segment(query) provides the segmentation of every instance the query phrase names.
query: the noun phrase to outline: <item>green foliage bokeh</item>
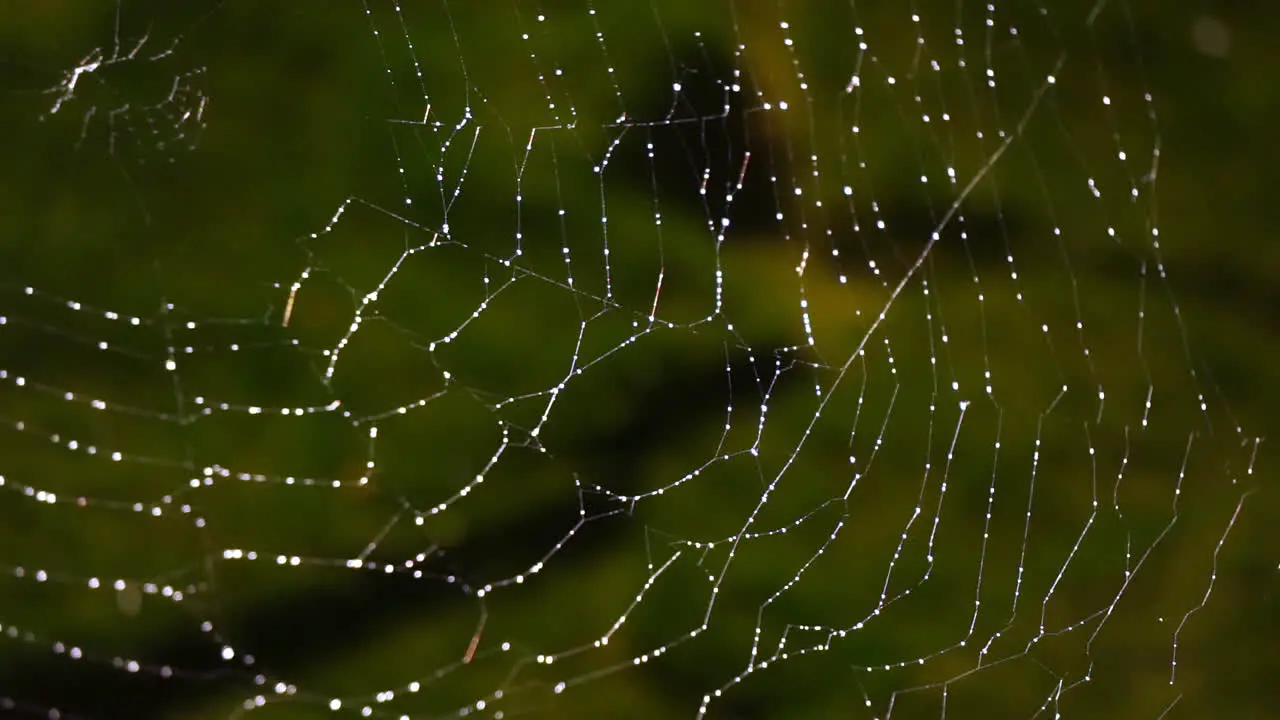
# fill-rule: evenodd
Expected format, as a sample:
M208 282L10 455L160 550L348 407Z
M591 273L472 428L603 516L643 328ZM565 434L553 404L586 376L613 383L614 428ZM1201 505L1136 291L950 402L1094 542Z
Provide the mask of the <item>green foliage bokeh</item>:
M982 42L983 9L917 2L924 50L949 57L955 24L972 29L969 61L1010 71L1000 96L983 100L980 70L912 74L916 27L895 3L857 6L874 57L856 117L842 92L858 54L847 8L821 3L611 3L593 17L575 3L526 4L436 3L373 6L376 41L363 5L225 2L207 8L124 2L122 37L180 38L171 56L104 67L55 115L47 91L94 46L111 53L113 3L36 3L4 9L0 45L6 149L0 177L0 278L5 284L2 368L50 387L149 410L105 415L30 389L3 388L0 418L27 425L0 435L0 472L11 481L102 501L87 509L0 496L0 564L80 578L115 577L198 585L187 603L304 695L254 712L270 717L317 717L333 698L425 682L413 711L442 716L506 687L494 706L551 717L682 717L746 665L756 623L772 648L788 623L840 626L872 609L926 476L924 512L895 562L893 595L927 572L930 577L889 613L821 651L754 673L711 708L712 717L871 717L895 690L943 681L973 668L975 647L889 671L861 670L931 654L963 638L979 596L978 639L1008 620L1016 582L1021 603L1002 650L1015 658L954 685L948 717L1030 717L1066 677L1059 710L1078 717L1154 717L1182 692L1169 717L1263 717L1276 703L1276 507L1264 437L1273 421L1277 256L1268 217L1269 113L1276 106L1264 38L1277 10L1227 17L1232 51L1222 59L1196 51L1194 13L1149 2L1119 3L1088 24L1086 10L1013 11L1026 37ZM68 587L5 579L0 587L0 623L128 656L205 668L221 644L196 632L183 605ZM244 668L112 691L122 670L89 671L16 638L0 647L0 695L92 716L224 717L256 689ZM717 202L698 200L701 153L732 156L713 190L732 180L745 148L752 182L778 175L780 193L811 174L810 152L829 174L816 199L840 208L842 184L885 207L889 230L876 233L867 207L776 227L743 223L716 249ZM958 192L917 182L947 164L979 182L921 270L932 295L910 284L843 376L838 373L890 296L865 267L864 248L900 277ZM144 112L85 118L87 110L164 99L172 78L195 69L208 102L198 143L150 132ZM782 476L753 531L803 524L744 544L720 587L708 631L634 668L623 667L699 625L729 546L688 547L734 536L769 482ZM732 131L713 121L718 96L693 93L736 63L750 87L796 108L785 114L731 106ZM217 413L181 422L196 396L240 406L324 406L336 398L357 417L382 413L377 438L337 416ZM372 479L343 489L228 480L184 490L209 463L274 477ZM370 560L398 564L420 552L431 580L400 585L340 566L377 538ZM543 666L529 657L592 642L621 616L653 573L678 552L608 645ZM762 403L769 406L759 445L641 503L617 505L586 487L634 496L664 488L722 452L754 445ZM46 300L52 296L158 319L142 334ZM46 440L52 432L165 463L111 463ZM1092 624L1019 652L1038 625L1066 627L1111 610L1085 660ZM1172 630L1213 578L1213 596L1180 635L1177 689L1168 688ZM379 298L325 379L330 360L308 349L333 346L374 289ZM1150 172L1158 148L1154 195L1091 197L1084 179L1117 189ZM900 695L893 717L939 716L940 694ZM1120 604L1111 605L1131 542L1134 558L1161 537ZM943 131L914 122L933 92L955 115ZM1120 465L1122 517L1104 512L1076 547L1095 497L1108 509ZM178 387L156 359L191 338L201 351L179 357ZM524 573L553 549L544 571L476 598L484 584ZM485 479L446 512L415 518L480 475ZM964 139L995 126L1018 132L992 164L997 139ZM623 108L634 127L598 173ZM842 531L788 591L769 601L840 525ZM1019 304L1002 255L1011 246L1028 300ZM931 570L925 552L935 504L944 502ZM547 399L501 401L565 384L543 422ZM518 228L526 241L516 274L505 264ZM803 347L802 288L818 343ZM221 560L225 547L264 552L260 561ZM276 553L335 561L280 568ZM128 507L142 497L166 510L155 520ZM618 666L556 695L555 682ZM1252 490L1219 553L1214 551L1242 495ZM1035 99L1061 56L1059 89ZM1022 537L1034 462L1035 520ZM677 170L645 164L646 141ZM732 329L710 321L719 291ZM989 543L982 544L989 489L995 484ZM1148 243L1156 221L1165 282ZM1154 409L1149 429L1139 429L1149 387ZM286 312L289 283L312 270ZM796 273L806 242L814 247L812 268ZM623 511L579 526L580 512ZM597 27L616 71L604 72ZM1000 404L980 390L989 369ZM860 261L832 262L827 243ZM83 337L131 351L103 354ZM841 501L855 467L867 476ZM657 325L647 321L662 278ZM795 82L804 67L812 105Z

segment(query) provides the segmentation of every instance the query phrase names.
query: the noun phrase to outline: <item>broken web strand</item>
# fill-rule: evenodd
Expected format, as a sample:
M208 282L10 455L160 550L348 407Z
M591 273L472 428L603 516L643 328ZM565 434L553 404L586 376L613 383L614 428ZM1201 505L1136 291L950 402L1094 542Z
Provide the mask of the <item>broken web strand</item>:
M54 97L42 120L46 120L82 105L79 136L75 144L79 148L88 137L96 117L106 124L106 150L112 157L142 161L149 153L157 151L170 162L198 145L206 123L205 114L209 98L204 89L205 67L186 68L173 74L167 91L163 96L148 98L117 95L114 87L104 77L116 66L153 65L172 58L185 38L185 33L179 32L167 40L153 38L150 28L130 39L122 25L122 16L125 0L116 0L110 48L99 47L92 50L72 68L67 69L59 83L45 92ZM105 94L109 99L108 105L98 104L94 99ZM88 85L99 85L106 92L90 92ZM130 141L127 149L121 146L123 137ZM197 26L206 18L196 20Z

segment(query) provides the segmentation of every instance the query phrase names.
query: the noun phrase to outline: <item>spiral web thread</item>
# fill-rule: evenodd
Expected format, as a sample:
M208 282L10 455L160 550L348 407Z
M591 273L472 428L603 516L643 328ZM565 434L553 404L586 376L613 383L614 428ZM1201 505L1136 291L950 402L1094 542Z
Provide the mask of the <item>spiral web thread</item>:
M221 318L172 300L107 306L42 285L7 284L0 324L8 350L1 368L6 448L25 448L0 469L0 506L23 535L4 546L0 633L9 651L196 693L231 717L301 706L369 717L512 716L531 711L572 712L586 690L655 665L701 663L698 692L672 707L702 717L768 686L789 667L838 667L849 682L833 694L871 718L913 717L912 702L961 717L952 694L989 699L1004 667L1024 668L1037 678L1003 700L1025 717L1056 715L1096 683L1099 658L1134 592L1161 648L1166 712L1180 700L1179 639L1213 595L1218 556L1248 501L1260 440L1238 426L1197 363L1162 260L1156 201L1160 148L1156 105L1139 72L1112 86L1099 28L1132 30L1126 7L1102 3L1077 17L990 4L943 11L909 4L868 13L854 2L822 31L798 9L717 3L694 21L676 4L503 4L489 17L439 2L422 7L370 1L357 8L391 108L369 120L382 135L383 178L341 200L298 241L300 266L269 281L256 312ZM360 583L377 574L461 604L411 629L431 635L414 666L395 660L330 687L281 662L238 620L255 603L254 584L298 591L309 583ZM216 120L201 64L177 70L168 93L147 103L85 95L107 69L179 59L189 38L130 37L117 20L111 43L90 53L50 90L47 118L77 116L76 146L100 136L127 179L140 155L186 163ZM622 368L669 362L673 346L716 362L718 429L679 437L637 481L597 465L576 466L569 437ZM454 556L447 523L500 526L519 503L547 501L562 508L554 538L508 538L499 572ZM596 526L620 527L614 585L600 593L572 551L598 542ZM1125 309L1108 308L1087 268L1099 254L1120 258ZM92 709L14 693L2 707L47 717L95 716ZM932 227L899 230L885 204L903 193L922 198ZM1183 563L1197 568L1198 587L1137 591L1142 579ZM119 544L73 558L59 542L106 527ZM312 472L311 441L247 446L276 432L322 438L330 464ZM451 459L423 447L429 428L484 453ZM835 34L840 88L807 42ZM548 641L536 629L550 606L578 620ZM134 643L159 631L192 635L183 652ZM229 385L227 376L275 374L283 362L291 382ZM88 629L94 612L127 618L117 636ZM629 54L643 44L670 62L638 71ZM942 630L892 642L935 614ZM657 82L665 110L633 101ZM1105 132L1070 127L1083 114ZM546 585L558 606L527 592ZM768 202L741 199L755 183ZM470 367L483 351L498 369ZM687 410L656 407L666 423ZM207 439L229 431L244 445Z

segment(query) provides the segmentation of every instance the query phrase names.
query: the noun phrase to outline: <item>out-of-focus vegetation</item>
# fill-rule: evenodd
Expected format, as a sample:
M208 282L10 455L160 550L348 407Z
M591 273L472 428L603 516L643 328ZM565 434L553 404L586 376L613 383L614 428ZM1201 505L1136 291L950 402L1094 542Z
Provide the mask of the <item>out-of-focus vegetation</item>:
M985 35L986 9L935 2L869 4L702 2L517 3L276 3L229 0L212 6L123 1L15 4L0 18L0 422L0 692L29 712L98 717L220 717L282 680L300 693L253 712L264 717L324 716L332 696L395 714L530 713L545 717L682 717L748 665L756 627L767 657L788 625L853 626L888 595L914 590L831 647L755 671L711 706L711 717L883 717L891 692L961 677L1000 628L989 658L1012 658L941 689L899 695L892 717L1146 717L1184 717L1267 717L1277 698L1277 506L1267 443L1280 386L1274 364L1279 251L1271 239L1275 9L1195 10L1139 0L1090 8L997 9L995 20L1022 33ZM781 477L750 530L792 529L731 545L769 483ZM325 407L335 400L361 424L335 413L248 413L246 408ZM941 225L940 239L901 295L890 292ZM608 644L541 664L534 657L592 643L626 615ZM1175 627L1213 591L1178 634L1177 685L1169 687ZM188 588L181 604L151 593L142 583ZM788 648L818 644L824 634L790 629ZM85 590L90 579L128 579L124 591ZM145 317L141 327L103 317L97 307ZM104 62L66 83L94 47ZM983 178L947 220L950 205L975 174ZM752 447L677 485L715 456ZM668 647L702 622L716 587L706 632ZM220 470L261 474L268 481L223 479ZM866 359L843 364L865 338Z

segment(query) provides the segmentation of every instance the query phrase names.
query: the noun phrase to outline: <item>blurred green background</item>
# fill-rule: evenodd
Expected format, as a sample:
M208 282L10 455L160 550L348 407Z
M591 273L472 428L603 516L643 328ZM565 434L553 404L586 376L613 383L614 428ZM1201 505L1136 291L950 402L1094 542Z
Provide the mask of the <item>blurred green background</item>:
M352 716L688 717L719 687L709 718L1274 717L1280 520L1267 444L1277 386L1277 249L1271 241L1275 9L1265 5L1173 7L1143 0L1095 5L771 2L175 3L127 1L8 4L0 21L0 116L5 127L0 202L0 713L61 717L197 718L230 717L261 694L255 717ZM899 295L893 290L928 246L928 256Z

